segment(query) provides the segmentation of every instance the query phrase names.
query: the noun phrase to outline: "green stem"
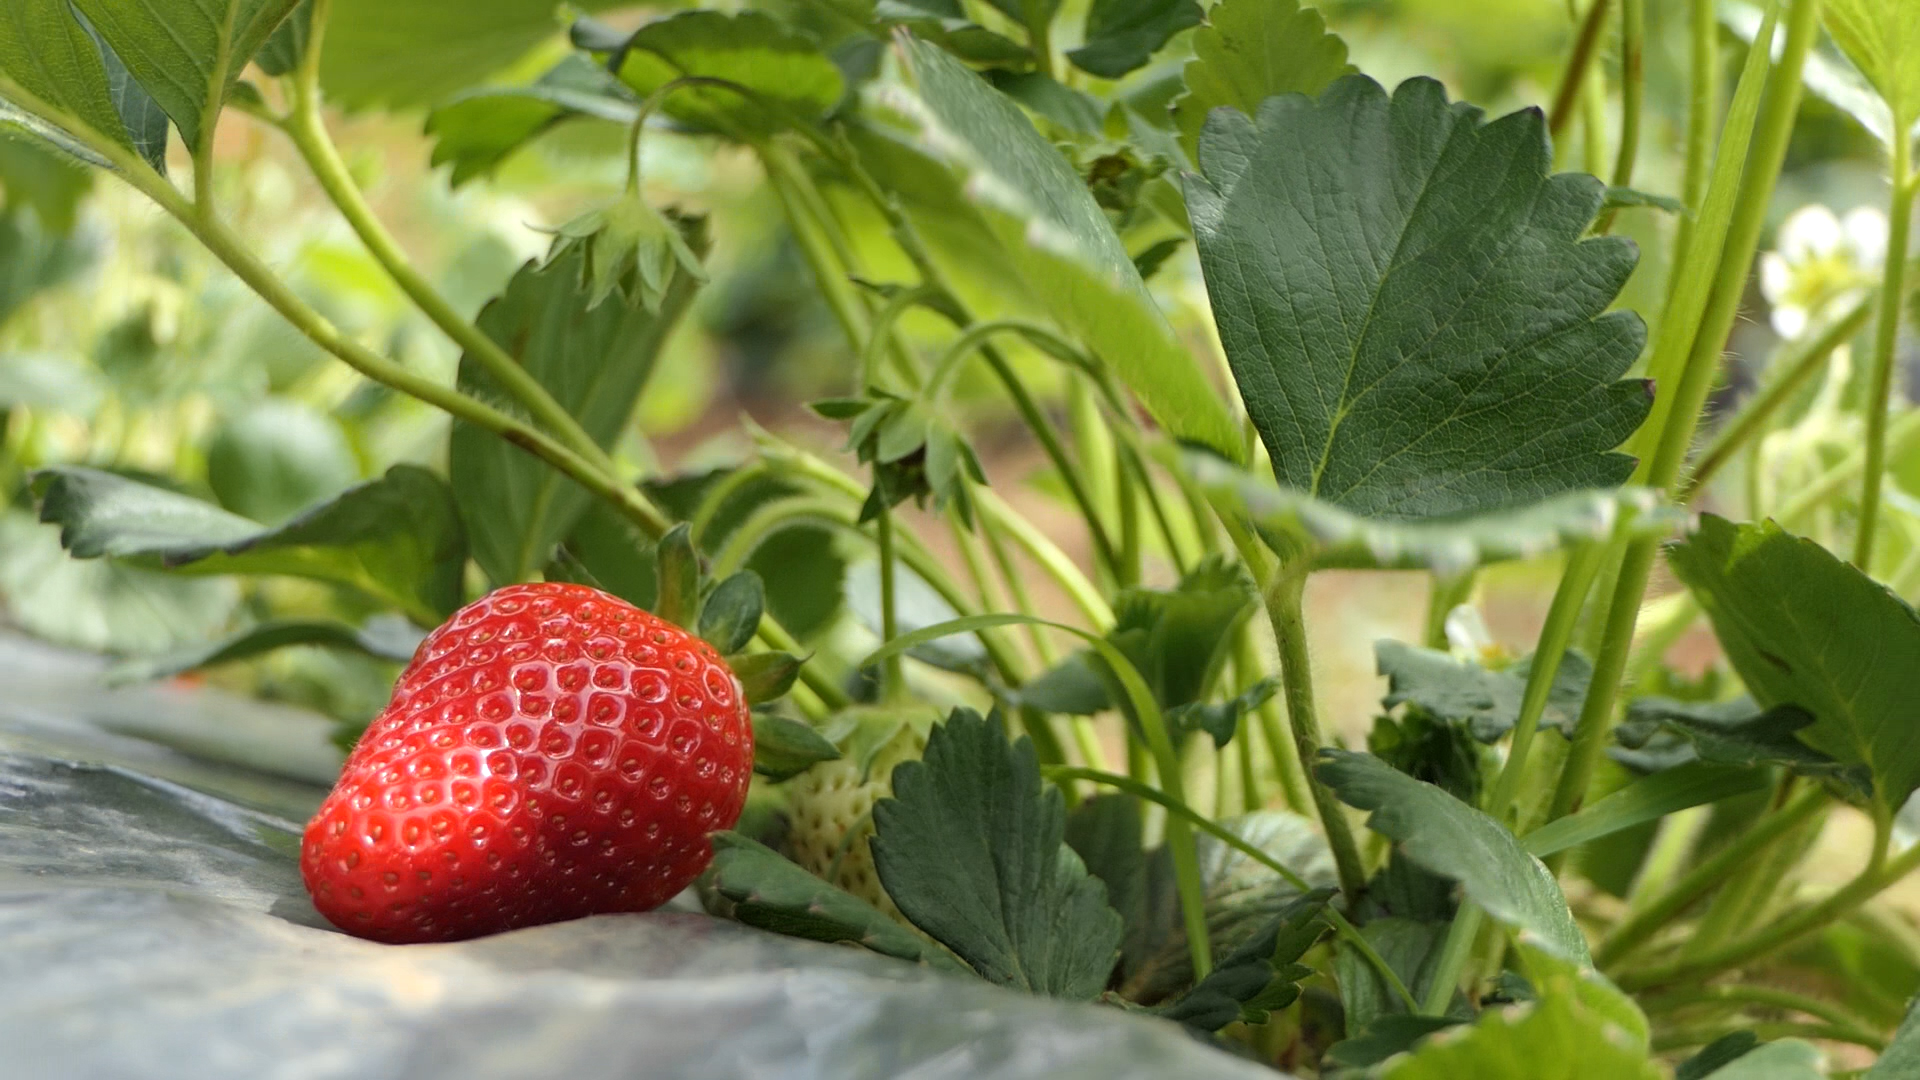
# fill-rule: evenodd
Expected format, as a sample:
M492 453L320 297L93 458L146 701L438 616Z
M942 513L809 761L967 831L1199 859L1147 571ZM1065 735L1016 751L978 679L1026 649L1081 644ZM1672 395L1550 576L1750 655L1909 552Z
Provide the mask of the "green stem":
M898 636L896 565L893 537L893 518L890 510L882 509L876 519L876 541L880 570L881 642L884 646ZM902 657L894 653L883 662L881 696L888 703L898 702L905 691L905 682Z
M1801 489L1792 500L1777 510L1774 516L1784 526L1791 526L1822 506L1837 495L1850 483L1862 476L1866 467L1866 453L1864 448L1851 453ZM1891 423L1887 431L1889 459L1898 460L1915 448L1920 448L1920 410L1911 410Z
M798 170L785 150L768 144L759 148L769 186L780 203L792 234L827 306L848 341L855 356L863 355L872 335L866 311L856 297L843 267L835 267L836 259L826 232L828 225L815 219L805 206L794 173Z
M1445 625L1448 616L1454 608L1469 601L1477 580L1477 574L1471 570L1446 576L1436 572L1430 574L1430 588L1422 642L1427 648L1444 650L1450 648Z
M1015 563L998 527L982 515L976 515L977 537L969 533L970 538L983 542L992 561L1002 587L1011 598L1013 608L1023 615L1038 616L1023 574ZM1034 654L1043 669L1051 669L1057 661L1057 653L1043 627L1030 623L1026 628Z
M1682 184L1682 194L1688 213L1683 215L1677 229L1673 265L1680 266L1685 262L1695 220L1703 208L1709 184L1720 72L1718 26L1715 0L1688 0L1689 56L1686 137Z
M1611 0L1593 0L1579 29L1548 116L1549 133L1557 140L1570 120L1586 83L1586 74L1599 45Z
M1849 883L1820 901L1773 922L1752 937L1691 957L1624 974L1618 981L1622 989L1634 992L1651 986L1701 980L1766 956L1793 944L1846 915L1920 865L1920 845L1916 845L1890 860L1886 857L1890 838L1890 814L1877 814L1874 848L1867 866Z
M1720 469L1749 442L1765 431L1767 422L1811 377L1822 369L1832 352L1860 332L1874 309L1871 295L1854 301L1848 308L1815 331L1787 344L1770 364L1767 381L1741 407L1735 415L1720 425L1676 494L1676 502L1690 503Z
M1738 97L1715 169L1729 172L1716 177L1697 240L1718 261L1698 324L1670 326L1664 320L1653 368L1660 371L1664 357L1682 356L1677 390L1669 399L1655 455L1642 465L1641 480L1653 487L1672 488L1680 474L1742 295L1774 185L1782 166L1802 91L1801 71L1818 29L1819 0L1790 0L1786 48L1767 78L1743 171L1735 168L1733 155L1744 118ZM1581 712L1572 749L1553 799L1549 820L1565 815L1579 804L1604 749L1642 601L1659 548L1659 537L1644 537L1629 543L1609 605L1591 687ZM1771 10L1742 78L1742 92L1752 94L1752 81L1768 62L1774 24ZM1664 318L1670 320L1688 310L1675 302ZM1688 256L1704 265L1710 256L1697 250ZM1737 193L1730 192L1733 175L1739 175ZM1714 205L1733 193L1732 205Z
M1315 761L1323 743L1317 714L1303 608L1305 572L1283 566L1264 590L1266 606L1280 654L1282 684L1296 751L1303 765ZM1309 785L1349 904L1358 902L1367 881L1364 863L1340 801L1325 784L1309 772Z
M1616 187L1628 187L1632 185L1639 149L1645 89L1644 66L1644 0L1622 0L1621 39L1621 124L1620 139L1611 182ZM1615 214L1610 212L1603 217L1596 231L1604 233L1610 230Z
M1105 628L1112 624L1114 617L1111 607L1081 571L1049 537L1016 512L991 490L983 488L975 492L977 508L985 519L989 520L1024 550L1030 558L1057 583L1079 609L1093 628Z
M1639 910L1631 912L1611 929L1594 953L1596 965L1609 969L1663 929L1668 928L1680 914L1784 834L1821 810L1829 800L1819 788L1809 788L1776 813L1770 814L1689 871L1668 890Z
M1313 786L1300 753L1300 746L1290 734L1282 730L1279 700L1270 698L1259 710L1259 715L1277 776L1290 808L1297 813L1307 814L1314 805ZM1257 585L1263 589L1275 576L1274 561L1263 546L1233 516L1223 514L1219 518ZM1250 670L1266 670L1258 661L1251 622L1241 627L1236 645L1236 664Z
M1912 150L1908 119L1896 107L1891 154L1891 198L1887 255L1880 291L1880 313L1876 331L1867 402L1866 460L1853 562L1861 571L1871 575L1886 458L1887 432L1899 328L1904 315L1905 279L1913 203L1920 186L1912 177Z
M1571 554L1551 603L1533 655L1507 759L1499 772L1483 806L1497 819L1512 827L1512 803L1524 776L1539 723L1588 594L1605 555L1606 546L1592 543L1581 546Z
M1460 980L1461 973L1473 951L1473 946L1485 924L1485 911L1476 904L1463 898L1451 924L1434 969L1434 974L1419 1012L1428 1016L1443 1016L1451 1004Z

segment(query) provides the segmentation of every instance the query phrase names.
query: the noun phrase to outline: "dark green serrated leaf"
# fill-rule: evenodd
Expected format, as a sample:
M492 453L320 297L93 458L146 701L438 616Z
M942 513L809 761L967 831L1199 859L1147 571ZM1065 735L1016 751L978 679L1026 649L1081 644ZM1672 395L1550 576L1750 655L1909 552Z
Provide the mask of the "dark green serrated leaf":
M1810 540L1794 536L1772 524L1740 525L1706 514L1692 538L1669 549L1669 564L1707 611L1723 648L1751 694L1764 707L1795 705L1814 715L1814 723L1796 732L1797 739L1845 764L1865 766L1872 774L1875 798L1890 809L1902 805L1920 783L1920 732L1910 674L1920 670L1920 614L1884 587Z
M839 69L816 43L757 10L733 13L701 10L684 12L644 25L629 41L616 74L642 97L683 76L723 79L749 90L750 98L730 89L696 86L675 91L661 107L669 116L697 128L748 137L762 137L792 125L818 121L839 103L846 87Z
M1441 720L1462 725L1480 742L1495 743L1517 723L1530 665L1526 659L1504 670L1491 671L1441 651L1384 639L1375 643L1377 671L1389 680L1389 693L1382 700L1384 709L1409 704ZM1568 652L1560 662L1540 724L1571 735L1591 680L1591 664L1578 652Z
M1461 881L1468 897L1502 923L1537 936L1546 947L1589 966L1588 946L1553 875L1494 819L1437 788L1405 776L1371 755L1329 749L1324 751L1315 773L1348 804L1372 812L1367 826L1396 842L1407 856L1430 871Z
M1238 564L1215 558L1204 561L1186 574L1174 589L1166 590L1131 588L1123 591L1115 602L1115 624L1106 637L1138 670L1164 710L1198 702L1220 668L1230 636L1251 613L1255 605L1255 589Z
M85 17L76 11L74 16L94 39L107 75L109 91L133 149L156 171L165 174L169 131L169 118L159 103L138 81L109 43L95 30Z
M273 32L255 56L254 61L266 75L278 77L292 73L305 53L311 38L313 7L313 0L299 0L298 4Z
M765 652L739 656L729 662L743 687L746 699L752 704L760 704L775 700L789 692L797 680L804 660L783 652Z
M692 544L690 526L684 522L673 527L659 542L655 550L656 580L654 614L665 621L690 629L694 628L700 608L700 585L702 574L699 557Z
M503 346L602 447L610 447L628 422L664 342L693 293L692 279L678 276L660 316L619 303L591 308L582 282L583 256L568 252L547 265L527 264L477 318L478 329ZM592 496L552 467L487 431L456 423L449 441L449 471L453 487L472 536L475 559L496 585L525 581L542 567L585 510ZM461 386L493 402L508 398L475 359L464 356L460 366Z
M1242 718L1250 714L1274 696L1280 688L1279 680L1272 678L1263 678L1235 697L1219 703L1193 703L1172 707L1166 711L1165 718L1170 730L1177 734L1204 732L1211 736L1217 749L1225 747L1238 730Z
M938 47L909 39L901 47L917 96L895 102L917 122L925 149L958 173L973 204L978 206L1032 294L1065 326L1108 363L1173 437L1203 444L1231 457L1240 454L1239 434L1215 390L1155 304L1105 214L1062 154L1034 129L1018 107Z
M1410 79L1390 99L1377 82L1355 75L1339 81L1317 101L1296 95L1266 100L1255 119L1229 109L1212 113L1200 141L1203 178L1190 178L1188 201L1211 300L1232 370L1282 486L1363 518L1396 521L1443 519L1528 507L1570 492L1618 485L1632 472L1633 460L1613 451L1640 426L1651 405L1643 382L1617 381L1640 354L1645 328L1631 312L1605 313L1635 266L1634 245L1614 238L1582 239L1601 203L1602 184L1588 176L1550 176L1543 116L1523 111L1487 124L1478 109L1449 103L1437 81Z
M331 101L349 109L383 107L397 110L439 104L456 92L483 83L543 43L558 38L563 27L550 0L407 0L403 4L382 0L333 0L320 72L322 85ZM568 6L576 11L593 12L619 6L619 0L578 0Z
M894 797L875 805L872 851L881 882L904 914L991 982L1060 998L1090 1000L1102 992L1117 960L1122 928L1120 916L1107 904L1106 889L1064 842L1064 803L1058 788L1042 785L1032 744L1025 737L1010 745L999 724L961 709L931 733L923 761L902 763L893 773Z
M1236 948L1189 992L1160 1010L1162 1016L1211 1033L1239 1019L1251 1024L1266 1023L1270 1013L1289 1006L1299 995L1299 981L1312 972L1297 962L1328 928L1322 917L1336 890L1323 888L1296 898L1260 932Z
M1722 703L1684 702L1666 698L1637 699L1629 707L1627 717L1615 730L1616 739L1634 755L1620 755L1630 766L1644 760L1659 760L1662 765L1693 760L1724 765L1757 767L1777 764L1803 776L1825 779L1860 799L1871 792L1871 779L1863 767L1845 765L1801 741L1796 735L1815 722L1813 715L1794 705L1783 705L1762 711L1750 698Z
M1439 955L1446 933L1446 923L1417 921L1395 915L1370 919L1359 929L1367 942L1416 998L1423 998L1435 976ZM1334 967L1348 1030L1366 1030L1385 1018L1409 1014L1408 1005L1359 951L1346 947L1336 951ZM1460 1020L1460 996L1455 994L1447 1015Z
M1339 77L1353 72L1344 41L1326 30L1324 19L1315 8L1302 8L1296 0L1223 0L1208 12L1207 25L1193 36L1194 59L1184 66L1185 93L1173 103L1174 120L1188 155L1196 160L1200 133L1210 111L1228 106L1252 116L1269 96L1294 93L1317 95Z
M450 184L457 188L471 180L489 174L517 150L548 129L570 118L583 116L629 126L638 116L638 103L623 84L585 58L577 55L566 58L528 86L483 88L462 93L429 114L425 133L435 140L432 165L451 165Z
M1378 1015L1357 1034L1333 1045L1323 1059L1323 1063L1347 1069L1369 1069L1399 1054L1411 1051L1416 1045L1429 1036L1463 1023L1459 1018L1447 1016L1427 1016L1399 1013Z
M1152 895L1149 866L1151 859L1145 849L1144 823L1140 801L1120 793L1103 793L1083 802L1068 812L1063 840L1079 855L1089 872L1106 886L1109 904L1122 918L1124 940L1131 941L1154 937Z
M344 584L392 604L423 624L434 625L459 605L467 543L447 484L419 467L398 464L382 478L354 487L278 527L268 528L200 501L97 470L75 467L52 468L38 474L42 520L62 526L62 543L75 558L130 557L168 569L195 574L283 574Z
M1089 8L1084 30L1085 44L1067 54L1069 60L1086 72L1106 78L1117 78L1142 66L1177 33L1201 23L1204 16L1196 0L1094 0Z
M279 649L297 645L316 645L357 652L376 659L402 664L410 660L422 636L402 620L371 622L365 627L357 629L342 623L300 620L280 620L260 624L208 645L147 659L125 661L109 669L108 679L118 682L158 679L254 657Z
M699 635L724 656L735 654L745 648L756 632L765 610L765 588L759 575L750 571L742 571L727 578L716 587L702 605L699 622Z
M964 970L952 959L868 903L824 881L761 844L734 832L719 832L712 835L715 852L709 879L714 890L733 903L733 917L744 923L786 935L824 942L852 942L885 955L952 971Z
M753 718L755 772L776 782L791 778L820 762L839 759L842 755L836 745L811 726L785 717L756 713Z
M1055 667L1028 682L1017 690L1019 703L1045 712L1068 715L1094 715L1112 706L1112 696L1103 675L1095 666L1096 661L1089 652L1082 650L1071 655Z
M300 0L72 0L143 88L171 118L189 147L200 147L242 70Z
M133 149L133 145L111 92L107 67L94 38L78 23L67 0L12 0L0 5L0 72L45 104L63 110L102 135Z

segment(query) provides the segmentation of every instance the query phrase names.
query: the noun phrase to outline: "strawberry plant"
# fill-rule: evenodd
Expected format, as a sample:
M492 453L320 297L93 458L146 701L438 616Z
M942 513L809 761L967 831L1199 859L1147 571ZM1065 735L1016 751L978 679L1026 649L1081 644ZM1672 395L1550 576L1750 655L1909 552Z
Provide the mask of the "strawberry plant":
M893 976L1068 1002L1045 1021L1180 1033L1219 1071L1323 1078L1920 1077L1920 914L1911 903L1920 766L1920 418L1903 391L1919 307L1908 279L1920 114L1920 4L1913 0L1585 1L1509 18L1501 4L1153 0L758 3L661 12L509 2L376 6L365 0L12 0L0 14L0 342L42 344L85 261L165 249L147 304L98 332L86 364L2 353L0 467L17 493L0 587L26 628L122 653L121 680L203 676L333 713L345 766L293 846L312 909L345 933L389 944L456 941L676 903L760 934L854 946ZM420 233L368 191L394 115L458 234L489 190L542 226L430 267ZM736 395L754 414L696 451L642 434L719 337L757 364ZM1344 589L1387 597L1405 637L1365 642L1380 682L1330 675L1324 659ZM241 159L296 172L332 230L322 256L291 255ZM1842 164L1883 207L1782 213ZM130 196L129 226L103 257L75 221ZM132 592L168 633L116 637ZM21 836L68 827L36 801ZM275 339L255 338L237 310L272 315ZM1498 53L1537 25L1551 46ZM45 585L91 572L67 603Z

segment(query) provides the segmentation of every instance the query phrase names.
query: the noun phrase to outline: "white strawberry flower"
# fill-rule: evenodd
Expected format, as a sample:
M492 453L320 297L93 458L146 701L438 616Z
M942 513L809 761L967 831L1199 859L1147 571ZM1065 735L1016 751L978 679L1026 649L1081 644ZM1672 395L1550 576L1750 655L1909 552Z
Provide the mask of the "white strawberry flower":
M1855 208L1841 217L1824 205L1812 204L1792 212L1779 229L1777 250L1761 255L1760 286L1772 309L1771 324L1782 337L1798 338L1816 318L1836 304L1857 295L1878 280L1887 249L1887 221L1883 212L1870 207Z

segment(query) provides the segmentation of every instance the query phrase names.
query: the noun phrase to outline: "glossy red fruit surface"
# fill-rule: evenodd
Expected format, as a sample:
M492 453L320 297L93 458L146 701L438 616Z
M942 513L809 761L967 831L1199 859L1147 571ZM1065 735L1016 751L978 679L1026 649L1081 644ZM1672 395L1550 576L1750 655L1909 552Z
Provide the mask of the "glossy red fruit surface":
M708 834L736 823L750 782L753 752L750 712L739 682L711 646L686 631L600 591L577 585L550 583L505 587L466 607L422 642L385 708L350 754L337 785L305 830L301 866L316 907L334 924L357 936L393 943L454 940L598 913L642 911L661 905L693 881L712 858Z

